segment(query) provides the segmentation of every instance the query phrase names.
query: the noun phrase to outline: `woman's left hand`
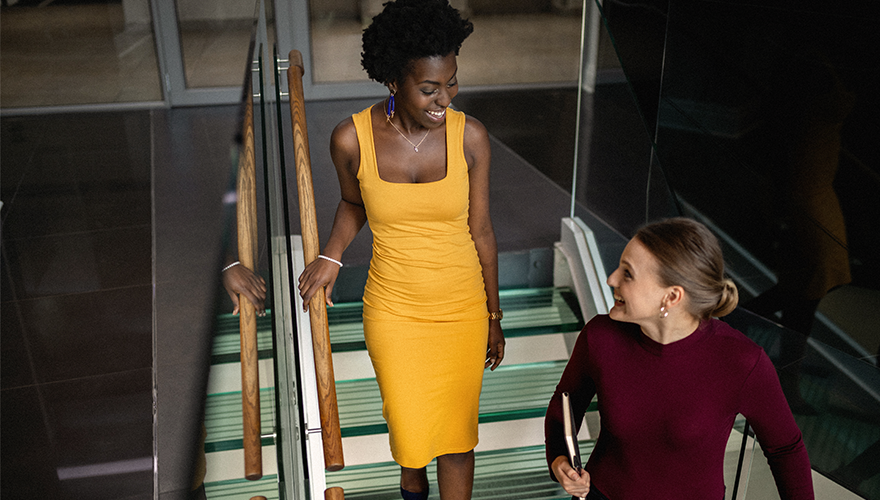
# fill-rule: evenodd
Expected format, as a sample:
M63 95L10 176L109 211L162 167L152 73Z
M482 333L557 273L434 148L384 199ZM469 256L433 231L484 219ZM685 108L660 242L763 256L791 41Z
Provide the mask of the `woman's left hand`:
M504 357L505 347L506 342L500 324L500 320L489 320L489 329L487 353L487 359L484 368L487 368L491 366L490 370L494 371L501 363Z
M303 311L308 312L310 302L313 296L323 288L325 292L325 301L328 308L333 306L331 299L332 290L338 275L340 267L336 264L320 258L317 258L306 266L298 281L298 287L303 303Z
M234 308L231 314L236 315L240 312L239 294L245 296L252 305L253 303L256 313L260 316L265 316L265 302L267 290L265 280L259 275L239 263L222 271L222 282L232 301Z

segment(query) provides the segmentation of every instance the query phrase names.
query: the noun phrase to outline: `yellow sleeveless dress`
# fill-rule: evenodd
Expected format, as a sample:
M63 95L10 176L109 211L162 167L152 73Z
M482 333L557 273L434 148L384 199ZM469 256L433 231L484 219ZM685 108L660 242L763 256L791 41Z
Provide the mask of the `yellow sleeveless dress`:
M478 442L478 411L488 334L488 315L482 271L468 225L469 189L468 169L463 150L465 114L447 108L446 118L447 172L443 180L427 183L393 183L382 180L378 172L369 108L353 116L360 147L359 183L370 227L373 233L373 253L364 294L364 328L366 344L377 378L383 402L383 415L388 425L392 456L398 464L410 468L422 468L439 455L471 451Z

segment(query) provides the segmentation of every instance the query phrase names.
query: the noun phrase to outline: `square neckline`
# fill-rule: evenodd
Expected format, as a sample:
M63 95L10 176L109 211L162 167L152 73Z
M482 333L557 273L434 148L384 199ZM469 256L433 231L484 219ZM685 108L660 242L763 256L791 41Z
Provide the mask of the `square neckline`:
M444 116L444 130L445 140L444 140L447 156L444 177L437 180L425 182L395 182L386 180L381 177L377 156L372 118L372 110L376 105L375 103L370 109L370 118L369 122L370 138L372 145L373 164L375 165L376 177L383 183L394 185L430 185L442 182L449 178L449 153L448 148L449 142L448 123L448 115Z

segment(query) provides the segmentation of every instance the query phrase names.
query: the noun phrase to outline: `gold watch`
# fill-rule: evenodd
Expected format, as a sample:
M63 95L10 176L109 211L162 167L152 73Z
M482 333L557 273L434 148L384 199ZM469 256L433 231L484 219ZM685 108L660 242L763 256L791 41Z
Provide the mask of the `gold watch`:
M489 320L501 320L503 317L503 311L499 309L497 312L489 312Z

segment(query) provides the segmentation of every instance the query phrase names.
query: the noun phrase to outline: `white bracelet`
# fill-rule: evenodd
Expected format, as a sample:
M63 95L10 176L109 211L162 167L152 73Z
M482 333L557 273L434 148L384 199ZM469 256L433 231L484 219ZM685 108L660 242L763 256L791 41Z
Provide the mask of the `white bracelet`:
M326 260L334 263L338 265L340 268L343 267L343 263L339 261L324 255L318 255L318 258Z
M240 261L236 261L228 265L221 270L221 273L235 266L240 264Z

